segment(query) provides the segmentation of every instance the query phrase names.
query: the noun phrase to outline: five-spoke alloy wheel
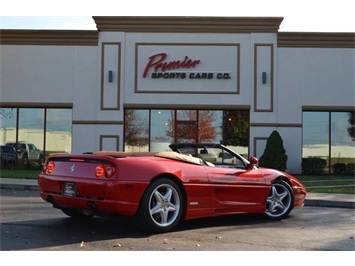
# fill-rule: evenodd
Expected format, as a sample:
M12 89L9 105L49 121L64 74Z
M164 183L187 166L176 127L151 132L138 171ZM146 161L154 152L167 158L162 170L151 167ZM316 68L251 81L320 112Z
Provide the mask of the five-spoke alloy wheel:
M172 180L165 178L154 180L147 189L142 198L138 212L135 218L137 225L145 229L155 232L165 232L170 230L176 226L180 221L182 217L184 209L184 196L179 186Z
M266 216L272 219L282 219L286 217L290 213L293 208L294 194L292 189L289 184L282 180L277 180L272 184L267 200L266 209L266 213L265 211Z

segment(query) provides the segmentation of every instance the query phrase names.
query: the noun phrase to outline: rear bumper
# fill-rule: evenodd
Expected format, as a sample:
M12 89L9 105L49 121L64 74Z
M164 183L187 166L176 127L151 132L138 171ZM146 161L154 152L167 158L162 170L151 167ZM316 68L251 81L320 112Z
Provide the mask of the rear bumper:
M133 203L114 200L98 200L87 198L71 197L43 192L39 192L43 200L51 203L53 207L61 209L66 208L71 208L85 210L91 210L98 213L113 214L121 215L129 217L133 217L138 209L138 203Z
M115 214L130 217L134 216L137 211L141 197L149 183L143 182L132 182L102 179L79 178L67 177L49 176L41 174L38 178L39 189L41 198L50 203L57 208L71 208L87 210L93 210L100 213ZM66 182L76 183L77 189L77 193L73 196L67 196L63 195L63 185Z

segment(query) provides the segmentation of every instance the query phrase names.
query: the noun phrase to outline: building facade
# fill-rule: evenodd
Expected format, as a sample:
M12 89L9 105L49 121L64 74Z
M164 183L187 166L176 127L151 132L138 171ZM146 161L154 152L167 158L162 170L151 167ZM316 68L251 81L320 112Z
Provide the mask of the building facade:
M301 172L307 158L321 159L323 163L321 171L327 173L352 171L355 160L354 109L355 103L354 66L355 50L355 33L323 33L281 32L277 31L284 18L272 17L261 18L153 17L93 17L98 31L28 30L0 30L0 75L1 83L0 106L1 116L0 145L13 141L25 141L33 143L47 154L54 152L78 153L101 150L152 151L166 150L171 142L222 142L230 146L245 157L262 155L269 135L276 129L281 135L288 159L286 171L296 174Z

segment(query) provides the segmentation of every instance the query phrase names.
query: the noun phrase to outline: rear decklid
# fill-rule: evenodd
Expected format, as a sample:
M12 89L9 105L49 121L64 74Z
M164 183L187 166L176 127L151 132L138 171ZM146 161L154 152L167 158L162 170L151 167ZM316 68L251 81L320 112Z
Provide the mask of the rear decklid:
M108 156L89 154L69 155L65 154L61 155L51 155L45 164L41 173L38 178L39 187L41 192L69 196L82 197L96 199L104 199L109 185L116 180L117 173L118 171L115 158Z

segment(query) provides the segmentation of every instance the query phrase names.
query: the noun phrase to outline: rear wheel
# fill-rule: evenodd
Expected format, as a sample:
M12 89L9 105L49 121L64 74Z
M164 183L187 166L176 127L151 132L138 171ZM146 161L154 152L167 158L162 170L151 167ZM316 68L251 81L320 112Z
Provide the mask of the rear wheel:
M82 220L89 219L93 217L94 216L92 211L88 210L75 209L65 208L66 209L61 209L63 213L75 219Z
M272 219L282 219L288 216L293 208L294 198L294 194L292 189L288 183L282 180L276 180L272 185L267 199L266 212L265 211L266 216Z
M28 155L26 154L23 155L23 160L22 161L23 167L27 168L29 166L29 162Z
M152 182L143 195L140 204L138 212L135 218L136 225L142 229L155 232L166 232L173 229L181 220L184 210L184 197L181 188L173 181L166 178L162 178Z

